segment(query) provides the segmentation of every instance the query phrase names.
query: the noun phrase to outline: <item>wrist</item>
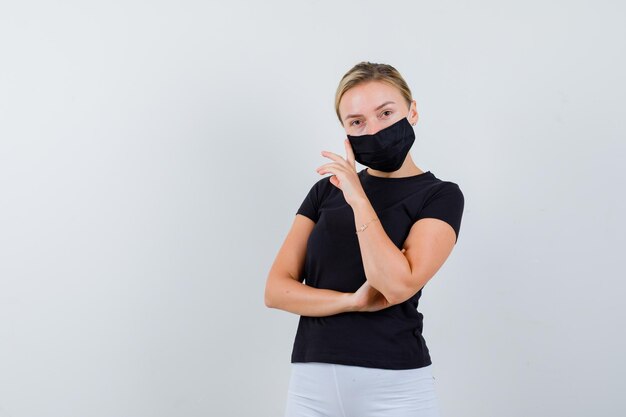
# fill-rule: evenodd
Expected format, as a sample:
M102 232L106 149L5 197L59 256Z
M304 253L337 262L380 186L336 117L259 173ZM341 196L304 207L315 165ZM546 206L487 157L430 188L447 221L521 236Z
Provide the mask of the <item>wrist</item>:
M359 210L368 206L370 203L366 195L362 195L354 199L351 203L353 210Z
M346 312L355 312L359 311L359 307L356 303L354 297L354 293L345 293L343 294L344 302L344 306L346 310Z

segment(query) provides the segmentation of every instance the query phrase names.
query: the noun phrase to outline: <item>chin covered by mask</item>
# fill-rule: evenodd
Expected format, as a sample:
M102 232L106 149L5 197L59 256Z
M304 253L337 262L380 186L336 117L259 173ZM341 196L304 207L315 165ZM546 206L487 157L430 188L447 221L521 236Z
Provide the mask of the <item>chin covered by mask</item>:
M354 155L356 161L375 170L386 172L392 172L398 170L402 165L411 147L415 140L415 134L412 126L405 116L398 121L374 134L368 135L354 136L346 135L351 145Z

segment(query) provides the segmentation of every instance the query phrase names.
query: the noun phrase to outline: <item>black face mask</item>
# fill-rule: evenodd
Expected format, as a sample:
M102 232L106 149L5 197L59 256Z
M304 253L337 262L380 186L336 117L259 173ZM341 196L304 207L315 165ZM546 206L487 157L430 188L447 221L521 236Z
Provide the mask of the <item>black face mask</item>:
M373 169L385 172L392 172L398 170L402 165L415 139L415 134L411 124L405 116L398 121L374 134L368 135L355 136L347 135L353 151L356 161Z

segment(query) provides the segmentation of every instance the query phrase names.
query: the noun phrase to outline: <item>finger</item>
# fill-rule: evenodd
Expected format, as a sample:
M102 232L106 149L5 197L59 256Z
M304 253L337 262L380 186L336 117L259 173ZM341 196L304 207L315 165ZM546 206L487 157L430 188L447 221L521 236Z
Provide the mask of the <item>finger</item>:
M328 166L323 166L317 169L316 171L320 174L322 175L328 173L335 175L340 174L338 173L343 172L341 168L340 168L335 165L332 165Z
M341 166L335 162L331 162L326 164L322 165L315 170L319 173L321 173L332 172L336 174L337 173L343 171Z
M347 158L346 159L349 165L354 169L355 169L355 159L351 144L347 138L344 142L345 146Z
M333 161L340 162L346 162L346 160L342 157L339 155L329 151L323 151L321 152L322 156L323 156L333 160Z

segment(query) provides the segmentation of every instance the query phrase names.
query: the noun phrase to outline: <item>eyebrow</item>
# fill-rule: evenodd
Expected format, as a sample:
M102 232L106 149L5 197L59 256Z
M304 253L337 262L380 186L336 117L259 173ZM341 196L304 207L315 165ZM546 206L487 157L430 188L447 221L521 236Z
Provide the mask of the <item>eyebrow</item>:
M389 104L394 104L396 103L392 101L388 101L384 103L377 107L376 107L375 111ZM350 118L361 116L363 115L361 114L348 114L344 119L344 121Z

